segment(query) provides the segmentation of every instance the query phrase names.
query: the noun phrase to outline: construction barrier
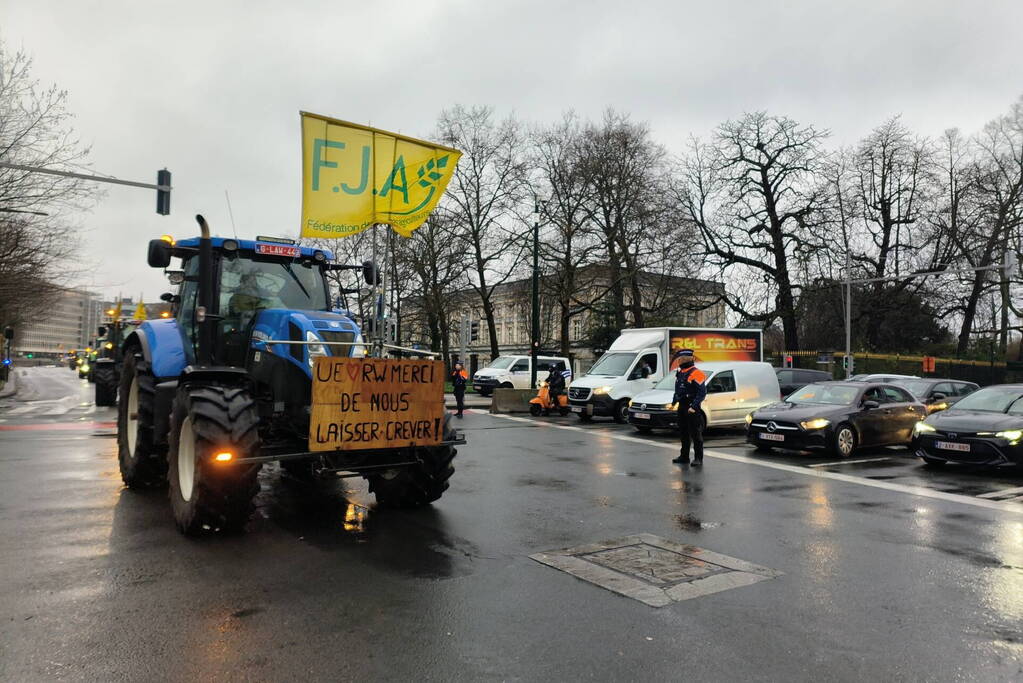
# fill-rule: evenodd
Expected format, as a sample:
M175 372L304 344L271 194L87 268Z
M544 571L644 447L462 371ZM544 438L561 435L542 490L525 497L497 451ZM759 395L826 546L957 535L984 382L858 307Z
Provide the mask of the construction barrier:
M498 388L494 390L493 397L490 407L490 413L494 414L501 413L512 413L529 412L529 400L537 394L536 390L522 389Z

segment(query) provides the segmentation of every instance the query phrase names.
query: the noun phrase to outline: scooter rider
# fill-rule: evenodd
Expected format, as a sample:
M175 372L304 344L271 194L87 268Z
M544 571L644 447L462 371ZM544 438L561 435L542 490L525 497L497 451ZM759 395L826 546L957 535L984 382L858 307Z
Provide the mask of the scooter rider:
M555 364L550 367L549 374L545 380L548 385L549 399L552 406L556 407L559 405L558 400L559 395L563 394L565 389L565 379L561 364Z
M706 375L695 366L695 355L692 349L681 349L674 358L679 362L676 378L673 401L678 406L678 421L681 444L680 456L672 460L673 463L689 466L690 441L693 448L693 466L702 466L703 454L703 424L700 406L706 395Z

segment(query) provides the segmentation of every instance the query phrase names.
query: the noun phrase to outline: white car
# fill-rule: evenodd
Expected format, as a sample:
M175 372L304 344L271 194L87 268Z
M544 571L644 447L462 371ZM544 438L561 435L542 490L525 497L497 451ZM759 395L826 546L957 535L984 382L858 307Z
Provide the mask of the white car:
M746 426L746 416L763 406L778 402L782 397L775 367L763 362L737 362L709 362L696 364L707 376L707 395L701 406L706 426L714 427L729 426ZM630 403L628 420L641 432L648 432L655 428L677 429L678 422L677 409L672 404L675 382L675 373L671 372L659 381L652 390L639 394Z
M496 388L529 389L531 377L530 355L509 355L498 357L486 367L477 371L473 377L473 385L475 392L485 397L491 395ZM537 382L542 381L548 374L552 366L559 367L565 376L567 386L572 380L570 361L565 357L537 356Z

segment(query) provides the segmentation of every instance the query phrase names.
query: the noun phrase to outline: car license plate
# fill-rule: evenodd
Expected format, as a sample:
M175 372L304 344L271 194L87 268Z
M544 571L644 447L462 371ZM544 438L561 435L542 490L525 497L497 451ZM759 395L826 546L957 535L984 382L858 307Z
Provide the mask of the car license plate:
M581 406L571 406L571 411L575 413L579 413L583 412L583 407Z
M970 444L939 441L935 441L935 446L940 449L964 452L968 452L971 451Z
M638 419L650 419L651 417L652 416L648 413L640 413L638 412L633 414L634 417Z
M778 434L765 433L761 433L758 437L764 440L775 441L779 442L784 441L784 435Z

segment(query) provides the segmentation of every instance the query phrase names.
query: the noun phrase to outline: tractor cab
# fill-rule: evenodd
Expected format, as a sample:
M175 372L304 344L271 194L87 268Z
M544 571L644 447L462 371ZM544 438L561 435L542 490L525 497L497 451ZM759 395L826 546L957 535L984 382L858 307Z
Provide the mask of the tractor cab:
M175 327L183 340L184 362L189 365L199 363L200 330L203 324L210 320L210 365L253 368L271 356L270 362L280 359L310 377L314 358L320 355L362 355L359 328L345 315L331 311L329 290L325 275L332 257L330 251L296 245L294 241L282 238L262 237L252 240L212 237L208 303L204 305L200 296L202 280L199 251L200 238L192 238L174 242L166 237L150 244L150 265L165 267L171 257L182 258L181 270L168 272L171 282L179 285L179 291L165 298L174 304L176 315L169 323Z

